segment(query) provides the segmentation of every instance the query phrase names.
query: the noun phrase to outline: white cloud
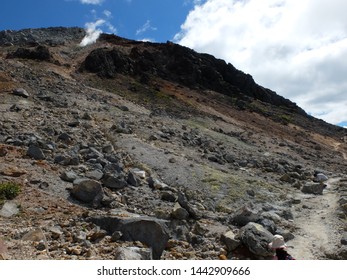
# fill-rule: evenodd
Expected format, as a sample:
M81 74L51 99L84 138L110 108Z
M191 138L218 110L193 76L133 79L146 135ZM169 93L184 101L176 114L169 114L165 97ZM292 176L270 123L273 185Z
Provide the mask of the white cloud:
M346 102L347 82L345 76L347 71L347 18L344 14L347 9L347 0L303 0L299 1L283 0L207 0L196 4L181 27L181 32L175 36L175 41L198 51L210 53L231 63L240 70L250 73L258 83L274 90L279 94L295 102L308 112L331 123L339 123L347 120Z
M105 1L103 0L81 0L79 1L83 4L101 5L99 4L101 4Z
M112 18L112 13L108 10L104 10L103 13L107 18Z
M136 32L136 35L140 35L140 34L144 33L149 30L155 31L158 29L155 27L151 26L150 20L147 20L143 26L139 28Z

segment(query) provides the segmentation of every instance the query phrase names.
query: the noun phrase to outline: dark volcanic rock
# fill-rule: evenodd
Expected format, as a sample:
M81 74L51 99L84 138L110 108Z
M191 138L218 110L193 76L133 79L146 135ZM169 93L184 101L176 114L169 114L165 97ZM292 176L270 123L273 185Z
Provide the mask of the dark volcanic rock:
M74 186L70 194L82 202L91 203L96 207L99 206L102 200L104 195L101 184L97 181L89 179L81 179L74 182Z
M207 54L200 54L188 48L170 42L166 44L160 44L148 43L144 44L147 48L144 49L136 46L132 48L130 55L128 55L116 48L111 49L101 48L92 51L87 57L80 68L107 78L112 78L118 73L128 74L139 77L148 76L148 74L155 74L166 80L177 82L192 88L203 88L216 91L226 95L239 97L247 100L251 97L277 106L284 106L302 115L307 114L293 102L278 95L274 92L255 83L251 75L243 73L242 71L238 70L231 64ZM111 41L115 44L123 44L125 41L129 43L134 42L122 39L116 36L107 36L107 41Z
M45 159L45 156L42 150L38 147L34 145L33 145L29 146L29 147L27 151L27 155L32 158L36 160L41 160Z
M23 48L19 48L14 52L8 55L7 58L17 58L28 59L46 61L51 61L52 57L49 50L46 46L38 46L34 49Z
M308 183L304 185L301 190L304 193L313 194L322 195L323 193L324 188L325 190L326 185L322 183Z
M115 217L93 217L89 219L89 220L102 228L106 230L111 234L116 231L120 231L124 235L122 235L121 239L127 241L140 241L146 244L153 249L153 259L159 259L163 252L169 239L168 229L166 225L166 221L150 217L143 217L126 219L122 219Z
M60 45L64 45L66 41L70 41L77 40L79 43L86 34L84 29L76 27L72 28L58 27L48 27L50 28L30 29L25 29L17 31L9 30L0 31L0 45L28 45L47 44L51 46Z
M240 230L240 237L242 242L250 251L256 255L261 256L267 257L268 256L272 256L273 254L272 250L270 249L269 248L268 244L272 241L273 237L273 235L262 226L260 224L254 223L250 222L252 223L249 223L244 227Z

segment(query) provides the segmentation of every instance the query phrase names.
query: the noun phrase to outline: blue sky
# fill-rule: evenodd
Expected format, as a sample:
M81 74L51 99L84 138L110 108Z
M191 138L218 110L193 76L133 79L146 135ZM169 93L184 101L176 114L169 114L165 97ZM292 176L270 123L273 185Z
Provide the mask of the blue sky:
M172 41L191 48L199 52L209 53L232 64L237 68L252 75L256 82L295 102L309 114L333 124L347 125L347 16L347 0L218 0L5 0L1 2L0 15L0 30L61 26L75 26L84 27L96 36L101 32L114 33L124 38L160 42ZM87 44L97 37L90 36Z
M100 1L96 0L84 1L92 4L85 3L81 0L13 0L2 2L0 12L0 30L8 29L12 29L16 30L31 27L32 28L56 26L77 26L84 27L87 22L95 22L98 18L108 21L102 28L103 32L117 33L117 35L131 39L149 39L160 42L165 42L174 38L175 34L180 31L180 26L185 20L189 11L193 8L194 0L108 0Z

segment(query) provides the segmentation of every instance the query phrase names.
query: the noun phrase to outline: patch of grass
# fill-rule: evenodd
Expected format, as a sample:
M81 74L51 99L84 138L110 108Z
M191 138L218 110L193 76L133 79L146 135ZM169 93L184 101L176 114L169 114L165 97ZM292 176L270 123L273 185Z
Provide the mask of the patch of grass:
M11 199L15 198L19 193L21 188L19 184L12 182L6 182L4 183L0 183L0 200Z

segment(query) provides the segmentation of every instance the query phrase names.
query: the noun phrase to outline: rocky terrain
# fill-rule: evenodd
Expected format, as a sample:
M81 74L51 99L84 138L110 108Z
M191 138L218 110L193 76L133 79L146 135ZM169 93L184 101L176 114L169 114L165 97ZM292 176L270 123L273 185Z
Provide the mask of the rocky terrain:
M198 53L170 42L163 44L137 42L104 33L95 44L83 48L78 45L86 33L81 28L50 28L0 32L0 259L271 259L273 253L267 246L275 233L285 236L289 251L296 259L347 259L347 178L346 173L347 131L309 116L294 103L255 83L251 76L212 56ZM16 197L2 196L1 189L9 185L19 186L20 191Z

